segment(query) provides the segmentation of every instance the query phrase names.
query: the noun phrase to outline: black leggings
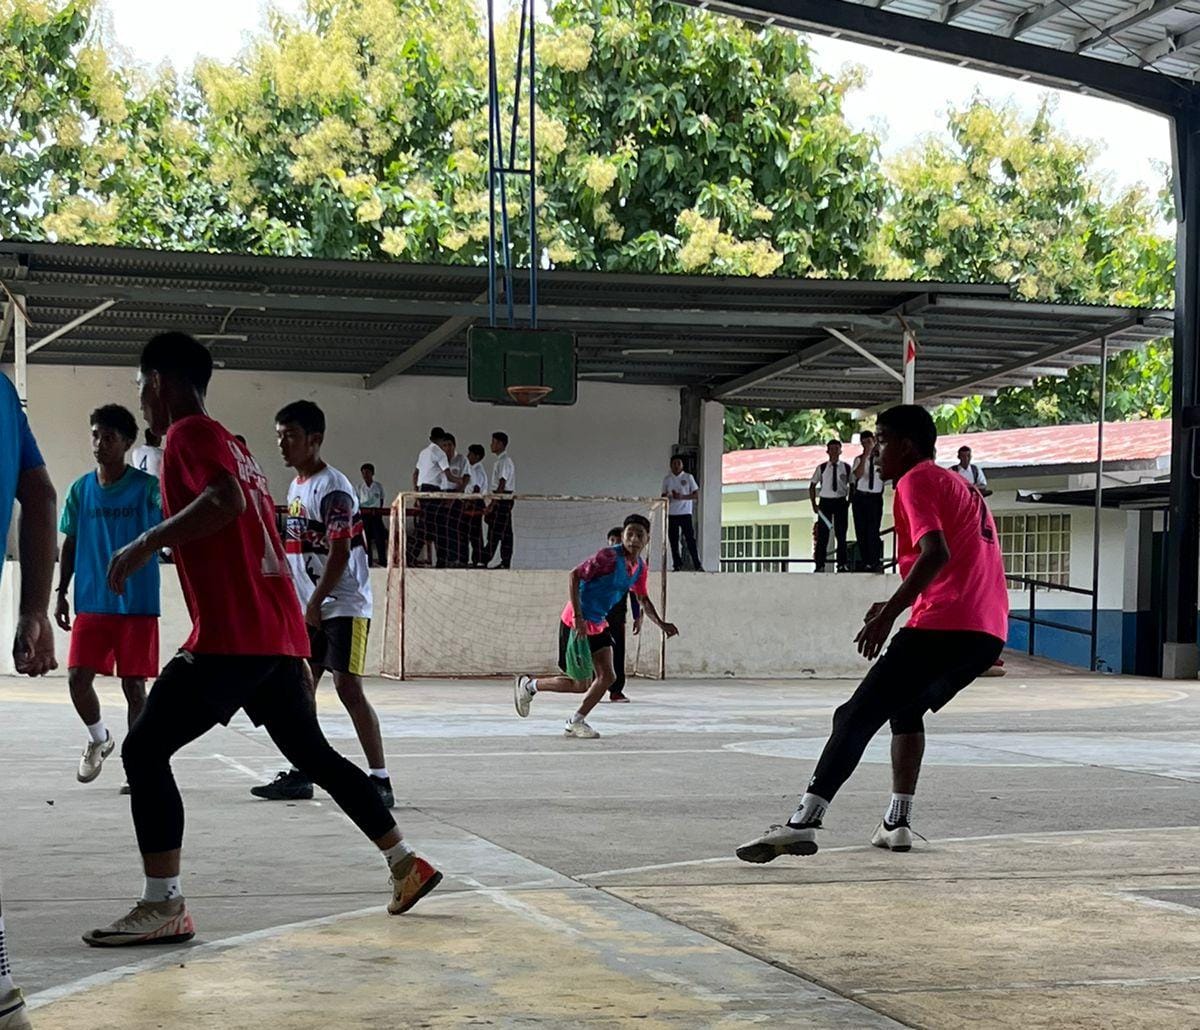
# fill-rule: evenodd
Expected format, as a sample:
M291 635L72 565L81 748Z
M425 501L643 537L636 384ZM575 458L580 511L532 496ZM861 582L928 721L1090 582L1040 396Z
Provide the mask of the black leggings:
M121 753L130 790L132 812L139 848L143 854L170 851L182 846L185 810L169 763L174 754L219 723L226 724L238 708L244 708L256 725L263 725L284 756L325 790L369 839L378 840L397 826L366 774L333 749L318 724L313 698L306 685L301 659L273 656L192 655L182 651L166 666L150 692L144 710L127 735Z
M893 735L924 732L923 715L928 711L937 711L996 661L1003 648L1002 640L980 632L903 629L897 632L886 650L850 698L834 712L832 733L824 748L807 790L830 802L855 769L870 741L886 722L890 722Z

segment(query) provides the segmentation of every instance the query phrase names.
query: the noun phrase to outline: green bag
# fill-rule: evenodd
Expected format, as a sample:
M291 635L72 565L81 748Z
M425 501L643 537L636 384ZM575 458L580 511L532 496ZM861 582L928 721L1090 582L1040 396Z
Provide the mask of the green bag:
M566 651L566 669L568 676L575 680L591 680L594 676L594 665L591 651L587 637L572 628Z

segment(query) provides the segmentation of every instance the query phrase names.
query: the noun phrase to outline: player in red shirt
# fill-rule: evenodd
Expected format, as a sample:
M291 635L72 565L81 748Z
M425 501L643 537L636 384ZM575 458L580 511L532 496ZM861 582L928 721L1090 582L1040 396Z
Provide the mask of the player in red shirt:
M835 711L831 734L797 810L784 826L776 826L736 850L740 860L763 864L782 854L810 855L817 851L816 831L836 793L855 768L872 737L890 720L892 733L893 793L888 809L870 842L881 848L905 852L911 848L910 813L924 749L923 714L939 709L995 662L1007 637L1008 601L1004 570L994 520L979 494L957 475L934 464L937 430L929 413L917 405L901 405L882 412L877 421L881 475L895 484L894 519L902 584L888 601L872 604L855 639L860 653L869 660L879 656L900 613L911 607L911 616L849 700Z
M134 824L146 876L144 894L132 910L108 926L85 933L83 941L96 947L187 941L195 931L180 888L180 857L185 811L169 765L172 755L219 723L227 724L239 707L266 729L283 754L324 789L385 855L392 875L393 897L387 908L393 915L406 911L439 883L442 875L409 848L367 776L330 746L320 729L303 667L310 650L303 616L286 565L266 476L244 445L205 412L205 396L213 368L209 351L187 334L174 332L156 335L142 350L138 380L143 413L150 430L166 437L161 473L164 520L112 556L108 578L110 588L120 594L127 579L165 547L172 548L193 627L180 652L162 671L122 749Z

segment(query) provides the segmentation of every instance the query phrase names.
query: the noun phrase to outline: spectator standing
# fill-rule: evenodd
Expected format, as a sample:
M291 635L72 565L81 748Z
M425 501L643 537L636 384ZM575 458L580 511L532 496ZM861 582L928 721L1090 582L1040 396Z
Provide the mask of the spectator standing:
M446 434L442 427L436 426L431 429L428 444L419 452L412 475L412 489L424 493L442 492L443 473L449 466L449 460L440 442ZM419 500L417 504L417 514L409 556L410 561L418 558L426 543L433 543L437 551L437 561L444 561L444 541L438 537L444 527L438 500Z
M958 463L950 469L972 486L985 498L992 494L985 475L979 467L971 462L972 454L971 448L964 445L958 449Z
M695 502L699 496L699 487L695 478L685 470L682 457L676 455L671 458L669 474L663 478L662 496L668 498L668 530L674 571L682 571L684 567L679 545L679 539L682 532L690 560L694 571L704 571L697 551L693 512Z
M463 489L466 494L479 497L479 500L465 500L465 518L466 534L469 551L468 557L470 568L482 567L486 564L483 531L483 520L485 505L483 498L487 493L489 488L488 474L483 464L485 453L483 446L479 444L472 444L467 451L467 482Z
M379 512L386 507L384 488L375 478L375 466L371 463L365 463L360 467L361 483L355 488L362 516L368 561L381 566L387 566L387 534L383 515ZM372 559L372 551L376 557Z
M841 459L842 443L836 439L827 442L828 460L817 466L810 482L810 498L814 512L817 516L814 556L816 572L824 572L826 567L830 527L836 536L836 562L838 571L845 571L847 560L847 534L851 467Z
M493 498L486 509L484 518L488 528L488 537L485 555L485 564L489 564L499 548L501 562L494 568L507 569L511 567L514 544L512 524L513 499L501 496ZM515 466L507 451L509 440L507 433L497 431L492 435L491 449L496 458L490 477L490 492L494 495L512 495L515 491Z
M466 568L468 546L465 522L464 502L461 498L443 502L447 548L446 566L457 568ZM463 493L468 480L467 471L468 462L466 456L457 453L455 437L447 432L441 443L450 465L443 473L443 492Z
M851 505L861 564L866 571L882 572L882 543L879 532L883 513L883 480L879 470L875 436L870 430L860 433L862 452L853 464Z
M162 461L162 440L148 428L144 432L144 443L136 445L130 453L130 464L136 469L154 477L159 478Z

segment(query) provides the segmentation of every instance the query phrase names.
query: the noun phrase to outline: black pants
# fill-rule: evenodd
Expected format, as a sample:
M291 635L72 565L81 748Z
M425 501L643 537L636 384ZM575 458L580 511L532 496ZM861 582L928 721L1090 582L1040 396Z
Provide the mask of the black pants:
M622 694L626 681L626 624L625 620L613 621L610 617L609 622L609 632L612 639L613 663L615 677L613 683L609 689L610 697Z
M468 553L467 559L471 565L483 565L487 562L483 533L483 505L478 502L465 502L466 515L464 523L466 544Z
M883 654L850 698L834 712L832 731L819 760L807 790L830 802L859 763L867 745L884 723L890 721L892 734L920 733L924 731L923 716L928 711L937 711L995 662L1004 647L1001 639L980 632L904 629L898 631Z
M865 568L874 570L882 565L882 541L879 533L883 510L883 500L882 493L875 494L856 492L852 500L852 508L856 539L858 543L861 563Z
M428 543L433 543L437 560L441 560L443 553L441 549L444 544L444 516L442 512L442 502L435 499L418 499L416 503L416 512L413 537L408 542L408 559L410 563L419 559L423 548ZM421 493L440 493L440 488L430 484L420 484L418 488Z
M444 502L446 513L447 564L453 567L465 567L467 563L468 544L467 531L465 520L465 503L462 499Z
M182 846L185 810L169 763L174 754L218 724L227 724L238 709L243 707L256 725L263 725L284 756L326 791L367 837L374 841L390 832L396 824L366 774L333 749L319 727L313 698L306 685L301 658L274 656L193 655L182 651L167 664L151 690L142 713L125 738L121 754L131 795L131 807L139 849L143 854L170 851Z
M836 537L836 563L839 568L845 567L847 559L848 500L844 499L820 499L818 503L819 510L833 525L833 530ZM822 572L826 565L829 540L829 527L824 520L818 517L816 525L814 555L816 572Z
M697 571L702 571L702 566L697 551L693 515L689 513L681 515L668 515L668 533L673 562L674 571L680 571L684 568L680 551L679 542L680 534L682 533L693 569Z
M501 559L499 568L511 568L514 545L512 522L513 501L496 499L493 503L492 510L484 516L488 529L488 537L485 552L485 563L490 563L499 549Z
M363 526L368 562L386 567L387 559L388 535L383 516L372 514L362 514Z

